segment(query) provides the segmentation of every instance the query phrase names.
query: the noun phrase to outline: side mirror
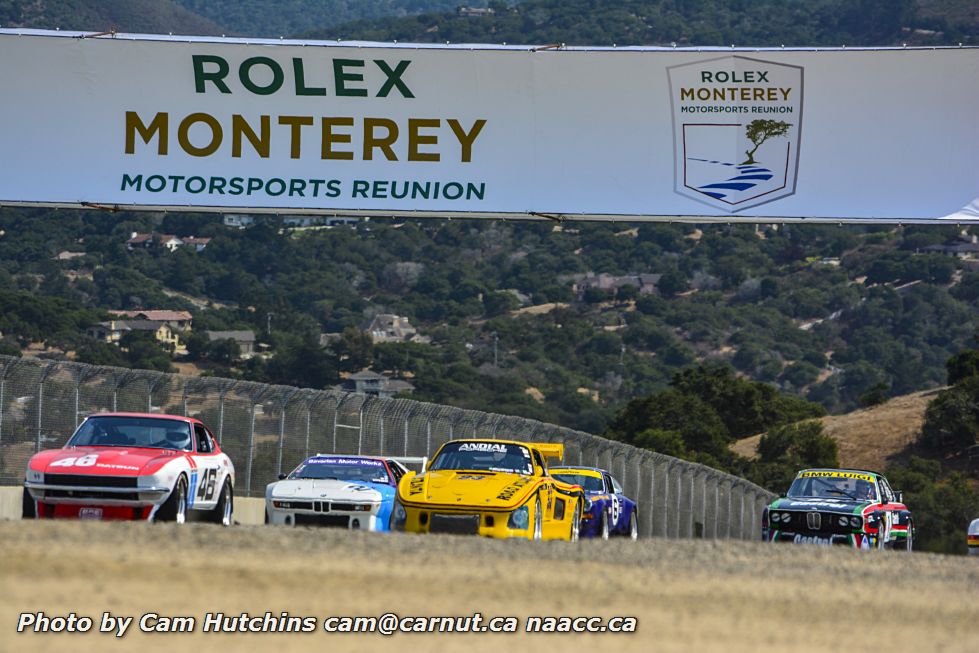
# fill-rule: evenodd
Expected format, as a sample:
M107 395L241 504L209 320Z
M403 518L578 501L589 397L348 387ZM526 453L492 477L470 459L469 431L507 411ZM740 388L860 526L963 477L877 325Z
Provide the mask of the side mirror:
M284 480L287 478L287 474L281 473L279 474L278 475L278 480Z
M784 492L780 492L782 493L779 493L779 497L782 498L786 498L787 496L788 495Z
M895 501L899 503L903 503L903 491L893 490L892 490L894 497Z

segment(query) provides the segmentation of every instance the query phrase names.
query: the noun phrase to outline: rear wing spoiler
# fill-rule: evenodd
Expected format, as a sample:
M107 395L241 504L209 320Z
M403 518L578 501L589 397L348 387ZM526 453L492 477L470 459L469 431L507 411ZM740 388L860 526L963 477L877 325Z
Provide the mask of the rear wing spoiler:
M406 466L416 465L420 466L421 471L424 472L427 466L428 458L427 456L417 457L410 457L404 456L402 457L390 456L385 458L401 463Z
M530 445L535 449L549 462L554 461L559 462L563 460L564 450L564 445L561 443L534 443Z

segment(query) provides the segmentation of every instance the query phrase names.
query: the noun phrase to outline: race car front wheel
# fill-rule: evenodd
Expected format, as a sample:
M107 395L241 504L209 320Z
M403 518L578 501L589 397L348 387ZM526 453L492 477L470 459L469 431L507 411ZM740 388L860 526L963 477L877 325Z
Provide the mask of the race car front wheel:
M581 504L581 500L576 502L576 503L574 512L570 526L570 531L569 540L576 543L579 539L580 533L580 526L582 510Z
M630 539L634 540L638 540L638 528L637 517L634 509L630 517L630 530L629 535Z
M910 552L913 550L913 541L914 531L913 522L909 521L907 528L907 535L904 539L903 550Z
M230 483L226 480L223 485L218 503L212 512L211 521L224 526L229 526L232 524L233 512L233 489Z
M542 526L543 518L540 498L538 494L535 503L533 533L533 540L542 540Z
M610 531L607 513L605 510L603 510L601 520L601 539L608 540L610 536Z
M22 516L23 519L32 519L36 518L36 504L34 499L30 493L25 487L23 491Z
M158 521L171 522L182 524L186 522L187 496L187 482L185 477L181 474L178 478L174 488L168 498L160 507L157 512L156 518Z

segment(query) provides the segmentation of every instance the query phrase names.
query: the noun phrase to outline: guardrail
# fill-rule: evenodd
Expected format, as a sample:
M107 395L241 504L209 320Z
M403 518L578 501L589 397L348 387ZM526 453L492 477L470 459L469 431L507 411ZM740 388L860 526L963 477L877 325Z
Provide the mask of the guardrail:
M430 456L443 442L460 437L492 437L565 443L565 463L607 468L621 483L627 495L638 500L640 533L644 536L754 539L760 536L760 511L775 495L743 479L704 466L539 421L402 399L384 399L359 394L269 385L214 377L196 377L58 361L0 356L0 485L22 484L28 458L41 449L61 447L86 414L105 411L161 412L199 417L212 429L236 467L238 496L263 496L265 485L317 451L408 456Z

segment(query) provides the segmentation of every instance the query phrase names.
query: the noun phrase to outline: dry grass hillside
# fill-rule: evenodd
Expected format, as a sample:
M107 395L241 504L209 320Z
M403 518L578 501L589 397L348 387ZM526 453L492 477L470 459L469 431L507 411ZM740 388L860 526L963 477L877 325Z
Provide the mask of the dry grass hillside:
M928 390L895 398L881 405L855 411L848 414L822 418L824 431L837 442L841 466L877 470L882 470L905 454L908 447L918 439L928 403L933 399L938 390ZM760 434L737 442L731 447L736 453L751 458L755 457Z

